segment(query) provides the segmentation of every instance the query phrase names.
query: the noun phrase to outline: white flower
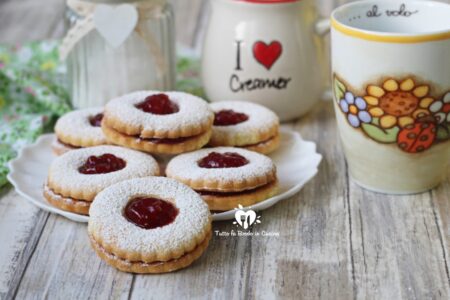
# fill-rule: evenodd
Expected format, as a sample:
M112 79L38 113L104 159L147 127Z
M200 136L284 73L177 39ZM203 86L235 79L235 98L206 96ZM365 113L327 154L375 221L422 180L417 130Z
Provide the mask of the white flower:
M23 139L20 139L16 141L12 146L13 150L17 152L20 151L23 147L27 145L27 141Z
M48 53L54 50L56 46L56 43L52 41L45 41L47 42L42 42L40 46L40 50L44 53Z
M32 50L30 48L26 47L23 47L18 53L18 57L19 61L26 63L27 62L30 60L33 54Z
M430 110L434 115L438 121L439 123L443 123L444 121L450 123L450 92L447 92L443 98L442 100L439 100L432 103L429 108Z

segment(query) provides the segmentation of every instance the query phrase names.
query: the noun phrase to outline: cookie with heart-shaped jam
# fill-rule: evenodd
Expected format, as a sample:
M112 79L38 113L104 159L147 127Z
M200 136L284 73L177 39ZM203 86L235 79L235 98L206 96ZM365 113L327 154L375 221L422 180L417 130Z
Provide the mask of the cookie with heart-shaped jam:
M204 149L180 155L172 159L167 166L166 171L166 176L175 179L184 183L199 193L209 206L210 210L217 211L229 210L235 208L239 205L248 206L272 197L278 192L278 184L276 172L276 166L270 158L262 154L244 149L232 147L217 147Z
M111 143L154 154L177 154L198 149L207 144L211 136L214 115L205 100L183 92L171 92L139 91L112 100L106 105L104 119L102 123L103 132Z
M197 193L185 185L175 180L161 177L147 177L120 182L107 188L97 195L90 211L88 231L92 246L98 255L110 265L124 272L141 273L162 273L171 272L188 266L198 259L206 249L212 234L211 217L208 207Z
M103 108L89 108L72 111L64 115L56 121L55 130L56 137L52 145L52 150L56 155L60 155L68 151L75 149L103 145L107 144L107 140L101 128L101 124L103 116Z
M280 143L279 132L279 120L276 114L267 108L261 105L253 103L240 101L224 101L210 104L211 109L214 111L215 116L212 136L209 145L214 147L221 146L233 146L240 147L265 154L271 153L277 149Z
M63 210L85 215L89 215L89 208L96 195L105 188L113 184L127 179L151 176L157 176L160 172L158 164L150 155L133 150L114 146L98 146L73 150L60 156L53 161L50 167L48 176L43 193L48 202L57 207Z

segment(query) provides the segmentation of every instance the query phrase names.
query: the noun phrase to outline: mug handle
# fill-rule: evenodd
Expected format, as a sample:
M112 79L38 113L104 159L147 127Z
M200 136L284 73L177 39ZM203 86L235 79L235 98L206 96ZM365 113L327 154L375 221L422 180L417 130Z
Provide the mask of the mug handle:
M331 27L331 22L330 18L323 18L318 20L317 20L315 24L315 32L318 36L323 37L328 34L330 33ZM321 97L324 100L332 100L332 92L331 88L325 89Z
M315 24L315 33L320 36L323 36L329 33L330 32L331 24L330 18L322 18L324 19L319 19Z

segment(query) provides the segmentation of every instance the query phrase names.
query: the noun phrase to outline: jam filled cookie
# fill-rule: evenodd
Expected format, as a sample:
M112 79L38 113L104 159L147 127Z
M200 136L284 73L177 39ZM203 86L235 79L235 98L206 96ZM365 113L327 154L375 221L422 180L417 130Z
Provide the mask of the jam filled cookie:
M110 101L106 106L104 119L102 123L103 130L109 141L115 144L155 154L176 154L199 149L208 143L212 132L212 126L214 115L205 101L195 96L180 92L167 92L163 93L151 91L139 91Z
M214 146L235 146L266 154L270 153L277 149L279 145L279 120L275 113L263 106L253 103L237 101L224 101L210 104L210 106L215 113L215 117L212 136L209 145Z
M70 150L87 147L97 146L107 144L107 140L102 131L101 127L101 123L103 116L103 108L90 108L86 109L83 109L70 112L59 118L55 126L56 138L52 145L52 150L56 155L60 155Z
M211 225L211 216L207 206L198 194L185 185L174 180L162 177L150 177L128 180L109 187L98 195L91 207L88 227L88 231L92 245L97 254L110 265L122 271L136 273L162 273L174 271L188 266L201 256L206 249L212 234Z
M85 215L88 215L90 206L96 195L105 188L113 184L127 179L150 176L159 175L159 167L157 163L150 155L132 150L114 146L98 146L82 149L72 150L60 156L53 161L50 167L47 182L44 188L44 196L49 203L63 210Z
M210 209L216 211L230 210L236 207L240 204L244 206L248 206L274 196L278 190L278 186L276 174L276 167L270 158L264 155L251 151L239 148L227 147L214 148L204 149L189 153L180 155L172 159L167 166L166 173L167 177L173 178L186 184L198 192L207 203Z

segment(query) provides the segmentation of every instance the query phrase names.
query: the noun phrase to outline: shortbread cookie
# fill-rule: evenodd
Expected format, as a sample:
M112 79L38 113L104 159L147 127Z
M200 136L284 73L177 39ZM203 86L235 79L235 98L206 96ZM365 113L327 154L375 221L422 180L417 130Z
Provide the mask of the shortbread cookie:
M167 166L166 173L167 177L173 178L186 184L198 192L207 203L210 209L220 211L232 209L236 207L240 204L246 206L251 205L271 197L277 193L278 189L276 171L276 167L270 158L264 155L244 149L229 147L219 147L215 148L204 149L189 153L180 155L172 159Z
M155 154L177 154L196 150L202 148L210 139L212 133L211 129L195 136L170 139L137 138L134 136L130 136L119 132L107 126L103 126L103 130L106 136L115 144L142 151Z
M211 216L207 206L198 194L185 185L175 180L162 177L149 177L129 180L111 186L99 193L91 207L88 230L92 245L97 254L110 265L122 271L136 273L160 273L171 272L188 266L201 256L207 247L212 234L211 223Z
M129 179L142 177L159 175L159 168L158 164L150 155L133 150L114 146L98 146L87 148L79 149L68 152L60 156L51 163L47 182L44 188L44 197L53 205L64 210L86 215L88 214L90 205L97 194L105 188L115 183Z
M248 150L258 152L264 154L269 154L277 150L280 144L280 135L278 134L275 136L265 141L256 144L243 146L239 146L241 147Z
M210 106L215 113L215 117L212 136L209 144L212 146L235 146L266 154L270 153L277 149L279 145L279 120L275 113L263 106L249 102L235 101L224 101L210 104Z
M48 202L54 206L63 210L83 215L89 215L89 210L91 203L90 201L78 200L72 198L66 197L61 196L61 195L54 192L46 184L44 187L44 196Z
M103 145L107 144L107 140L102 131L101 126L103 115L103 108L90 108L86 109L82 109L73 111L66 114L59 118L55 126L56 139L52 145L53 152L57 155L60 155L68 151L79 148Z
M52 152L56 155L58 156L63 154L71 150L78 149L81 147L76 147L66 144L65 144L55 137L51 144Z
M212 132L212 126L214 115L204 100L189 94L178 92L169 92L141 91L132 93L110 101L105 108L105 116L102 124L103 130L109 141L115 144L155 154L176 154L199 149L208 143Z

